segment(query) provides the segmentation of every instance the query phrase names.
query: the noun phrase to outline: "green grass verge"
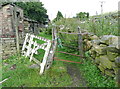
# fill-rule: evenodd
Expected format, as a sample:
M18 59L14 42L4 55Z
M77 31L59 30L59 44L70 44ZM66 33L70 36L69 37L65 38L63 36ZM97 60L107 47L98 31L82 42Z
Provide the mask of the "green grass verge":
M86 59L84 60L82 65L77 65L80 69L81 72L82 70L82 74L87 81L87 85L90 87L115 87L115 80L113 78L106 76L102 75L100 71L94 63L92 63L92 61L88 59Z

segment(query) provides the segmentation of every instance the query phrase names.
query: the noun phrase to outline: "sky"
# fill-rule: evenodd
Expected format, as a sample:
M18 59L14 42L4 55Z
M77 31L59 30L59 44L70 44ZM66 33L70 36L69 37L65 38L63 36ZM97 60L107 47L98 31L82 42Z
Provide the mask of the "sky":
M101 5L100 1L104 1L103 6L103 13L115 11L119 10L118 9L118 3L120 0L39 0L45 5L43 6L47 9L47 13L49 16L50 20L53 20L56 16L57 12L60 11L62 12L63 16L67 18L72 17L76 15L76 13L83 12L89 12L90 14L90 16L95 15L96 15L96 11L99 15L101 12Z

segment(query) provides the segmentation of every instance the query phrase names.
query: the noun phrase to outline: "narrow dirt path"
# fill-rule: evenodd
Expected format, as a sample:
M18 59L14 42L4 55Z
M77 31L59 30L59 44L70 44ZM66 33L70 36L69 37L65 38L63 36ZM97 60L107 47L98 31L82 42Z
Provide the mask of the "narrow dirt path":
M66 87L87 87L86 84L86 82L82 76L79 69L74 65L73 64L65 63L65 66L66 64L68 74L71 76L73 83L69 86Z

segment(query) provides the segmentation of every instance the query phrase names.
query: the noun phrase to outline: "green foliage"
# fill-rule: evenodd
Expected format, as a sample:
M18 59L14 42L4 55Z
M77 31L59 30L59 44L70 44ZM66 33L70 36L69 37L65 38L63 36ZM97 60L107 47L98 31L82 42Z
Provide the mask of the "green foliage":
M105 76L101 74L99 69L98 69L96 65L93 65L95 64L91 61L89 55L88 57L89 53L87 52L86 51L85 56L88 58L83 60L83 64L79 66L81 71L83 72L83 76L87 79L88 85L90 87L115 87L116 86L115 81L116 80L110 77L106 76Z
M43 32L37 36L46 37L44 38L52 40L52 36L47 34L44 33L46 32Z
M26 3L20 2L16 2L15 4L24 9L24 12L25 16L30 17L28 18L33 19L39 22L45 22L48 17L47 13L46 15L47 11L43 6L42 2L24 2Z
M39 22L45 23L44 22L48 19L48 15L46 14L47 12L46 8L45 10L43 3L42 5L42 2L2 2L2 4L10 3L10 4L14 3L16 5L20 7L24 10L24 15L30 19L35 20Z
M55 22L55 25L59 26L62 25L64 26L64 29L61 31L68 32L69 31L74 32L78 32L77 27L80 26L81 23L80 22L77 18L63 18ZM59 29L58 28L58 30L59 30Z
M114 18L110 17L105 18L101 16L99 17L94 17L89 20L86 20L86 22L82 24L81 23L81 27L82 29L86 29L90 32L94 32L93 33L99 36L104 35L119 35L118 32L118 24L117 19L112 19Z
M52 25L50 25L46 28L45 29L45 34L50 35L52 35Z
M66 19L64 18L60 20L55 22L56 25L61 26L59 25L64 25L64 27L63 31L67 32L69 31L73 32L77 32L77 27L79 26L82 28L80 29L88 30L88 32L91 32L97 35L97 36L108 35L114 35L118 36L119 35L118 28L119 24L118 26L118 18L112 18L116 16L111 16L111 14L104 14L106 15L95 16L89 17L91 18L84 20L86 21L81 21L77 18L70 18ZM68 28L70 29L67 29Z
M11 77L10 79L3 83L3 86L6 87L22 87L20 86L29 87L65 87L71 85L72 81L70 77L67 73L67 69L65 65L64 65L62 61L54 61L52 67L48 70L42 75L40 77L39 73L39 69L29 69L28 66L33 64L33 62L29 62L28 58L22 57L21 55L18 59L18 56L12 56L12 57L3 61L3 63L7 63L10 65L3 65L3 79L10 77ZM40 54L41 55L34 55L36 58L40 60L42 58L44 53L43 50L39 50ZM39 35L48 39L51 39L51 36L50 35L46 35L43 33L42 33ZM69 59L69 55L66 57L67 56L63 56L65 55L61 53L57 55L63 58L63 59L67 58L68 59ZM12 70L8 69L14 64L16 64L16 69ZM37 41L37 43L42 43L44 42L38 41L40 40L33 39ZM71 59L75 58L71 56Z
M36 68L34 69L29 68L29 66L33 64L33 62L30 62L29 59L22 56L18 57L19 56L12 56L12 57L3 61L3 64L6 63L8 63L8 65L3 65L3 74L3 79L10 77L11 77L10 79L3 83L3 87L65 87L71 85L72 82L70 77L67 73L67 71L66 66L62 63L64 62L54 61L52 67L48 70L45 71L43 75L39 75L39 67L37 70ZM43 50L40 50L37 52L41 54L35 55L34 55L39 61L43 56L44 52ZM53 38L49 35L45 35L44 33L39 35L48 39L49 39ZM15 64L16 66L17 67L13 70L10 70L10 67ZM33 39L37 41L37 43L44 43L36 39Z
M11 78L3 83L3 86L6 87L41 87L64 87L68 86L72 84L72 81L70 77L67 73L67 69L63 62L61 61L54 61L52 66L49 70L45 71L45 73L44 74L40 76L39 73L39 69L31 69L27 67L32 64L33 64L33 62L29 62L28 58L26 58L22 56L19 57L16 55L8 59L4 60L3 59L3 64L6 63L8 63L8 65L3 65L3 79L10 77L12 77ZM82 62L82 64L79 64L69 63L76 66L80 71L87 82L88 87L115 87L115 80L110 77L103 76L100 72L98 68L95 66L91 60L89 60L89 54L87 51L85 54L87 58L87 59L82 60L82 58L80 61L80 58L75 56L63 54L64 53L57 53L56 51L56 57L60 57L58 58L68 60L79 62ZM70 51L72 50L66 47L61 48L63 49L59 48L58 51L72 52ZM45 37L49 39L53 38L49 35L46 35L43 33L39 36ZM16 69L12 70L10 70L10 67L14 64L16 64ZM71 53L73 53L74 54L79 54L75 51ZM40 57L41 59L41 55L37 55L39 59ZM42 43L38 40L37 41L38 43Z
M92 61L93 60L90 60L89 52L86 52L85 55L87 58L88 59L81 59L78 57L70 55L63 54L61 53L57 53L57 57L60 57L58 58L72 61L80 62L83 64L69 63L76 66L76 68L78 68L82 74L82 75L84 79L87 83L87 87L114 87L116 86L115 81L116 80L112 78L107 76L102 75L100 71L97 67ZM68 52L71 53L71 49L70 49L66 47L65 47L61 49L57 49L60 51ZM77 54L77 52L72 52L73 54Z
M58 21L57 21L54 23L58 26L64 25L64 28L61 30L59 31L68 32L77 32L77 26L80 26L82 30L83 29L88 30L88 31L93 33L99 36L104 35L118 35L118 27L117 29L118 25L117 20L113 18L110 16L109 16L106 18L103 17L105 16L97 16L97 20L95 17L91 17L89 21L88 19L85 21L80 21L80 20L76 18L66 19L62 19ZM101 74L99 69L94 64L90 59L89 57L89 53L87 51L85 54L87 58L88 59L83 60L83 64L77 65L76 63L76 66L80 68L81 72L82 72L84 77L87 81L89 87L114 87L116 86L115 81L116 80L110 77L106 76L105 76ZM77 45L78 44L74 42L76 38L77 41L77 36L73 35L75 36L70 35L62 34L61 38L64 37L64 38L60 40L63 40L70 45L75 45L72 47L76 47ZM71 56L67 56L66 58L67 60L67 58L72 60L73 58L74 60L75 61L78 59L74 57L72 58ZM69 47L69 51L72 52L70 48ZM76 37L75 38L75 39L72 38ZM63 49L64 51L66 50L64 49ZM63 55L60 56L63 57ZM69 41L72 40L71 42ZM70 29L67 29L68 28Z
M80 18L80 20L86 20L84 19L89 18L89 13L87 12L88 13L84 12L81 12L76 14L76 18Z
M61 20L55 22L56 25L58 26L62 26L63 24L64 28L62 30L58 29L59 31L64 32L74 33L78 33L78 28L76 27L80 26L80 21L76 19L78 18L76 18L72 19L74 18L66 18L68 19L64 18L63 19L59 19ZM75 47L75 49L74 49L70 47L70 49L75 51L76 49L77 46L78 48L78 35L76 34L68 34L60 33L58 34L62 42L63 43L70 46Z
M62 18L64 18L61 12L59 10L55 19L52 21L57 21L61 19Z

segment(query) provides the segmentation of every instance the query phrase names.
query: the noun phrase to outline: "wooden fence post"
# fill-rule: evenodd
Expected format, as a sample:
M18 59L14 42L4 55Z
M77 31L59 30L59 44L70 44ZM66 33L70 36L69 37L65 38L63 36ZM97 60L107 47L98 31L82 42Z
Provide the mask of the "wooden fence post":
M0 16L1 21L0 24L0 31L1 29L0 34L0 81L2 81L2 31L3 29L2 24L3 23L2 20L3 22L2 18L3 14L2 16L2 9L1 9ZM2 84L0 84L0 89L2 89ZM1 7L1 5L2 5L0 1L0 9Z
M57 45L57 31L55 26L52 30L52 45L50 49L50 52L48 56L48 60L46 65L46 69L49 69L51 66L54 59L54 57Z
M16 10L17 12L16 7L16 5L14 5L14 14L15 20L14 27L16 34L16 44L17 48L17 52L18 54L20 50L19 49L19 39L18 26L18 21L16 13L17 15Z
M58 37L57 35L58 31L56 28L56 25L55 28L52 29L52 34L53 46L53 50L54 52L52 53L55 54L55 51L57 47L57 43ZM54 55L53 56L54 59Z
M83 43L82 39L81 30L79 26L78 27L78 44L79 54L83 57L84 56L83 51Z

